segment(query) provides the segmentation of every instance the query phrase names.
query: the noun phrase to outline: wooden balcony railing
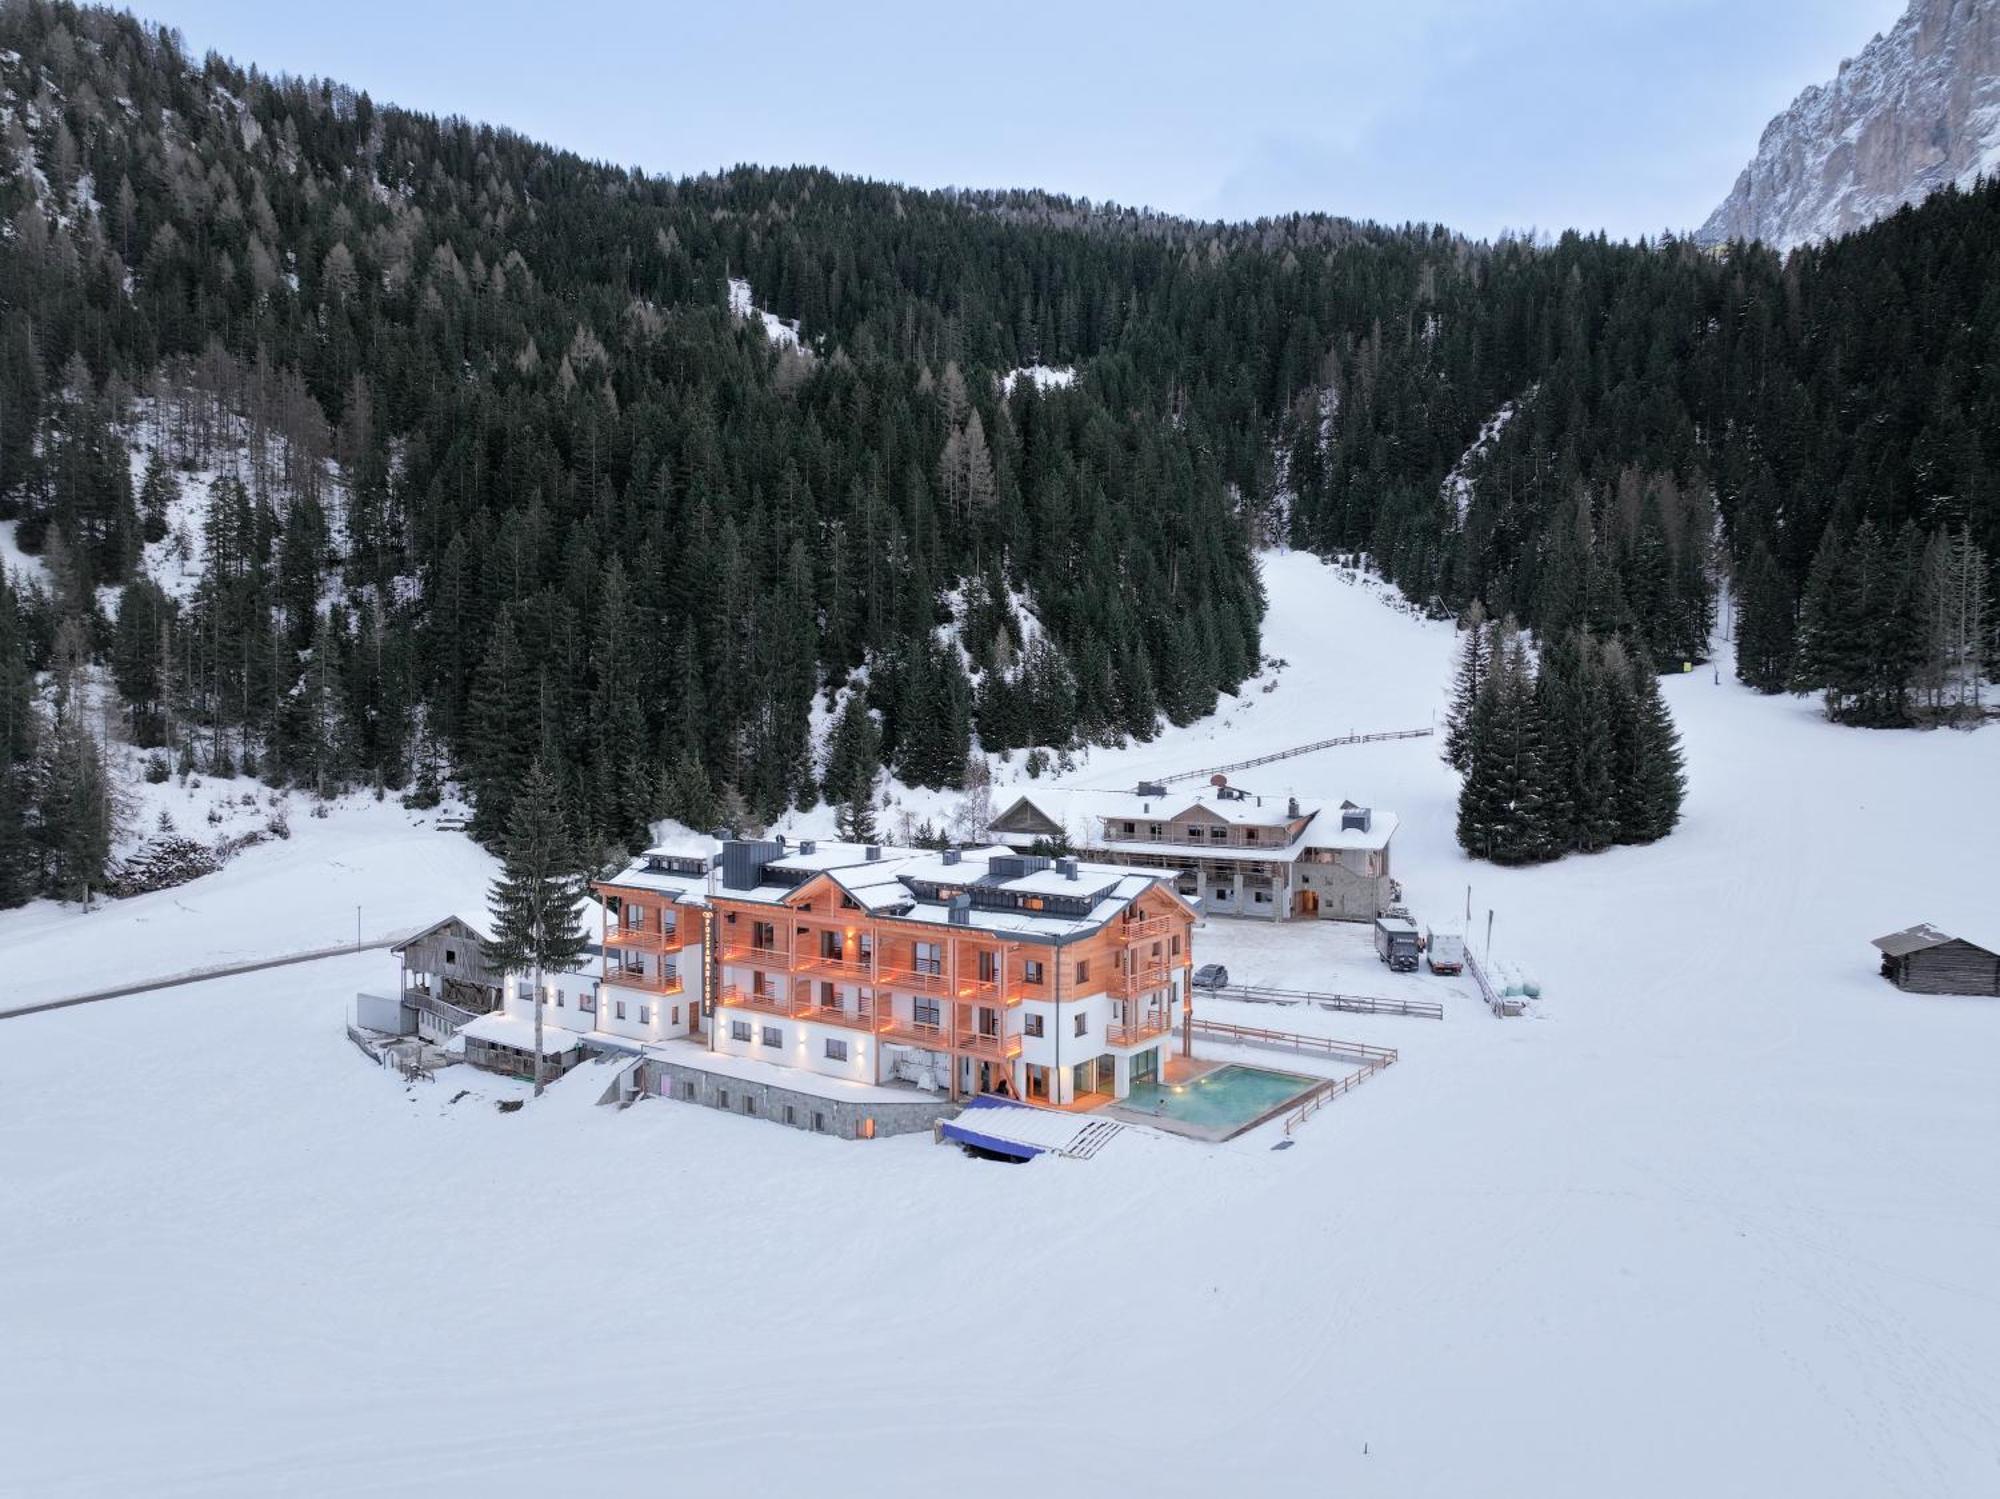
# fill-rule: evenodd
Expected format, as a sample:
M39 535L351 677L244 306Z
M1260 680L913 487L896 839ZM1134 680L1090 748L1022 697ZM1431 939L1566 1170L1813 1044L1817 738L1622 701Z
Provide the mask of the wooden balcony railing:
M943 972L934 973L911 967L878 965L875 982L881 986L925 994L946 994L952 989L949 975Z
M830 957L819 953L801 954L793 968L799 973L846 979L853 982L872 982L875 976L874 965L869 962Z
M756 1011L764 1013L792 1016L798 1007L791 999L775 993L757 994L732 985L722 989L716 1003L721 1007Z
M746 943L724 943L722 950L722 960L726 963L743 963L774 968L791 968L792 956L787 948L776 946L765 947Z
M1163 1015L1152 1014L1130 1024L1113 1024L1107 1027L1106 1036L1108 1044L1118 1046L1134 1044L1168 1033L1172 1027Z
M604 974L604 981L621 987L665 995L678 995L685 991L685 978L681 975L664 976L625 970L614 965L607 968Z
M612 922L605 927L604 945L623 948L649 950L662 946L664 934L656 928L622 926Z
M981 1058L1008 1059L1021 1056L1023 1048L1023 1038L1020 1034L1006 1035L991 1034L975 1031L961 1031L957 1037L955 1049Z
M1116 929L1125 941L1139 941L1162 937L1175 931L1176 924L1172 917L1164 916L1155 916L1125 923Z
M945 1025L892 1016L887 1018L883 1031L884 1038L932 1048L944 1048L950 1046L951 1032Z
M888 1015L874 1012L807 1004L797 1007L794 1013L796 1018L873 1033L885 1029L889 1021Z
M1167 986L1172 978L1172 965L1162 962L1156 964L1150 963L1128 972L1122 971L1114 972L1106 990L1114 996L1126 998L1137 997Z

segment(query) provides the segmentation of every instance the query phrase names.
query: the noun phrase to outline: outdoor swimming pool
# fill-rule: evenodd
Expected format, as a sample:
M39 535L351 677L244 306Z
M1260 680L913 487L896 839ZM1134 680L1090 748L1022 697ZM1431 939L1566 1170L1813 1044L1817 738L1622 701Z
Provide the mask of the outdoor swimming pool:
M1133 1083L1129 1096L1118 1105L1124 1113L1192 1126L1201 1133L1219 1138L1236 1132L1307 1093L1327 1080L1239 1064L1229 1064L1183 1084L1164 1084L1150 1080Z

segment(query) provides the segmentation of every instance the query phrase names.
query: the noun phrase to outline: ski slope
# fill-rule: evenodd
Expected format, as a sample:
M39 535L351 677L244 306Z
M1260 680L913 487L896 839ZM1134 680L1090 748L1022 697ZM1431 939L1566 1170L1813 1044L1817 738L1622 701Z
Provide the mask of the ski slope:
M1537 974L1546 994L1527 1019L1495 1022L1455 984L1375 970L1353 929L1210 921L1196 950L1257 981L1444 996L1444 1022L1205 1005L1204 1013L1398 1047L1400 1064L1320 1112L1283 1152L1269 1126L1222 1147L1175 1141L1008 1169L914 1138L850 1144L654 1100L623 1112L559 1104L606 1069L589 1067L519 1114L494 1110L510 1083L408 1085L360 1060L340 1031L347 997L391 970L374 954L0 1023L0 1344L9 1487L33 1495L644 1492L1338 1494L1983 1496L2000 1480L1999 1003L1903 996L1876 979L1870 938L1919 919L1991 931L2000 816L2000 734L1879 734L1826 726L1808 703L1756 698L1721 670L1667 682L1691 767L1685 825L1664 844L1511 872L1467 864L1452 845L1453 782L1428 739L1332 750L1242 775L1245 784L1372 803L1401 814L1395 864L1419 916L1495 911L1494 950ZM1114 784L1350 731L1421 724L1439 707L1452 636L1306 557L1268 558L1270 671L1208 722L1080 763L1076 779ZM367 870L412 924L472 899L483 872L457 862L452 835L407 828ZM250 855L228 904L309 911L337 896L322 871ZM95 953L159 932L114 907L87 919ZM10 976L38 983L55 950L38 944Z

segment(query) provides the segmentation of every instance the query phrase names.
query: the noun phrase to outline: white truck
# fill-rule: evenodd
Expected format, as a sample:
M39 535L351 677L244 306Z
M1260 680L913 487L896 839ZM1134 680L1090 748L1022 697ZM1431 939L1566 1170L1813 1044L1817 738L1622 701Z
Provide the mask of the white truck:
M1433 927L1427 929L1425 943L1428 964L1433 974L1456 975L1463 971L1465 956L1465 941L1463 933L1454 927Z

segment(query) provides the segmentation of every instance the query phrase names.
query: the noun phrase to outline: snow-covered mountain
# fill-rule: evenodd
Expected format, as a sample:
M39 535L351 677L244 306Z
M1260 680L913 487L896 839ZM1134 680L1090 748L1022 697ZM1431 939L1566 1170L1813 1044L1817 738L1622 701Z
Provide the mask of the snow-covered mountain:
M2000 0L1915 0L1890 32L1879 34L1826 85L1809 87L1766 127L1756 155L1697 236L1707 244L1751 237L1785 250L1861 227L1949 184L1967 185L2000 166Z

